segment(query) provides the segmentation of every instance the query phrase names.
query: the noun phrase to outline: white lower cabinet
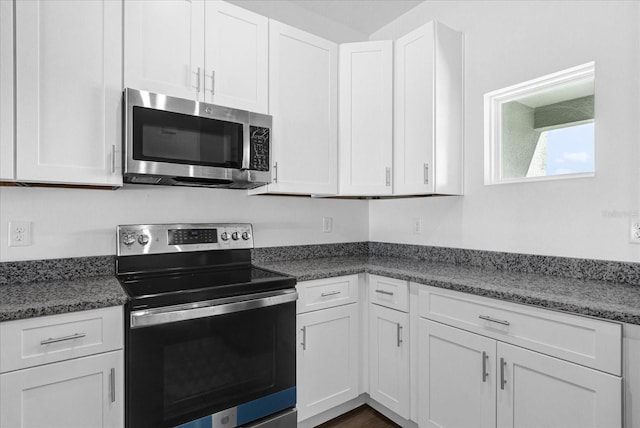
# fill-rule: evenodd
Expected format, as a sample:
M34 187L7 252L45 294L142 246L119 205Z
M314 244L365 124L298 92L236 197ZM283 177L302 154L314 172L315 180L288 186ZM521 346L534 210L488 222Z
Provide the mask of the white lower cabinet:
M297 315L298 340L297 355L297 399L298 421L304 420L348 401L358 396L359 344L359 309L357 303L349 303ZM338 284L344 282L339 278L332 278L325 281L328 287L324 298L329 302L337 295L331 282ZM302 295L307 287L317 289L319 281L300 282L297 286ZM305 310L306 306L299 306L299 310ZM341 301L336 299L337 305Z
M122 427L124 422L123 413L123 351L120 350L11 372L0 375L0 428L75 428Z
M410 392L409 363L409 317L407 313L373 304L369 308L369 317L370 321L369 332L369 393L371 398L404 418L409 418Z

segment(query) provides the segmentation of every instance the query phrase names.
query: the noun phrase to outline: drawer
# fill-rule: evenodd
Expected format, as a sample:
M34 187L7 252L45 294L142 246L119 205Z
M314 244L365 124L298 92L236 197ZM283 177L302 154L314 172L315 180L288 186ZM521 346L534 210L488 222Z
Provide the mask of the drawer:
M419 315L424 318L436 321L559 358L616 375L621 376L622 324L554 311L447 290L419 285Z
M379 305L405 312L408 312L409 305L408 294L408 282L401 280L377 276L378 275L369 275L369 290L371 303L379 304Z
M0 323L0 372L7 372L20 369L123 348L123 310L121 306L100 309L19 320Z
M297 313L302 313L352 303L357 302L358 284L358 274L353 275L298 282L296 286L299 296L297 303Z

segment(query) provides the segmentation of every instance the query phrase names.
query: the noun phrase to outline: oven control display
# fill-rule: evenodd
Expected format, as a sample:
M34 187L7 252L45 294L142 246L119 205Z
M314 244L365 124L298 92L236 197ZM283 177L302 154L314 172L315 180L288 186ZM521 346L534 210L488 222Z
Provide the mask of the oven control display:
M180 245L217 243L217 229L168 229L168 245Z

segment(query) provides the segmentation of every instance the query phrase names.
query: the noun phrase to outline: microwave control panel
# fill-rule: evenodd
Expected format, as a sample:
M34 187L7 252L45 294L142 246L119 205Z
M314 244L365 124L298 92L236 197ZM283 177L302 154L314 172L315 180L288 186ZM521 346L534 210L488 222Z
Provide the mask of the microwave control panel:
M270 143L270 128L250 125L250 158L249 169L257 171L269 171L270 155L269 157Z

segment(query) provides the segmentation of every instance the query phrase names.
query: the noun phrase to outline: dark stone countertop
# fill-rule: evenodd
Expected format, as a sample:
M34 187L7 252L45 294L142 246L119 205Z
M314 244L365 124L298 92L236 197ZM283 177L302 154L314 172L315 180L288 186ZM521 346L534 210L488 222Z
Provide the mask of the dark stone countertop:
M112 306L119 306L127 303L127 296L117 279L112 275L81 278L63 279L18 283L11 283L0 286L0 321L6 321L94 309Z
M640 286L603 281L569 278L530 273L518 273L460 265L443 264L410 259L387 257L363 257L339 257L286 261L268 261L256 263L260 267L295 276L300 281L360 273L369 273L498 299L577 314L640 325Z

